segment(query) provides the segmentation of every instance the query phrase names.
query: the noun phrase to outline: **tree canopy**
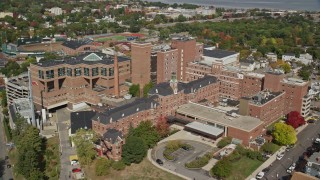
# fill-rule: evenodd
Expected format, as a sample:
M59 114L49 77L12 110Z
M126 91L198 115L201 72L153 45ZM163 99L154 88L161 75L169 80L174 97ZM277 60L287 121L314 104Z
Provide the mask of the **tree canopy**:
M96 152L94 149L94 146L93 141L94 143L97 139L97 137L93 130L87 130L81 129L77 131L75 137L74 135L73 140L77 148L77 154L79 158L80 163L84 165L90 165L93 161L94 160L97 153Z
M126 142L123 146L122 151L122 159L125 164L129 165L132 163L139 163L142 161L146 154L147 150L146 146L142 138L133 136L126 138Z
M295 129L305 124L305 120L304 119L299 112L296 111L292 111L288 114L286 123L289 125L290 125Z
M149 148L153 147L160 139L160 136L157 131L155 125L154 127L151 121L143 121L135 128L130 129L129 134L128 132L128 137L132 137L132 136L141 138L146 146Z
M296 133L296 132L293 127L284 123L279 122L274 125L274 129L272 133L273 136L276 143L280 145L290 145L295 144L297 140Z

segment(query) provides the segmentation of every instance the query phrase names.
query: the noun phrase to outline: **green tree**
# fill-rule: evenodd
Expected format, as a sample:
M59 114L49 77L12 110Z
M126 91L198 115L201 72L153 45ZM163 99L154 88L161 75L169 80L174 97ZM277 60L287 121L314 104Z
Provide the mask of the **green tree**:
M180 22L184 22L188 19L186 17L181 14L177 17L177 21Z
M75 137L74 135L73 140L77 148L77 154L79 158L80 163L84 165L90 165L93 161L94 160L96 155L96 151L94 149L93 141L94 143L97 139L97 137L93 130L87 130L81 129L77 131Z
M130 86L129 90L129 94L130 94L134 97L139 97L140 95L140 85L138 84L134 84Z
M281 65L280 66L286 74L291 72L291 66L287 63L285 63Z
M279 122L274 125L274 129L272 133L273 136L276 143L280 145L290 145L295 144L295 143L297 140L296 133L293 127L284 123Z
M147 147L150 148L154 146L160 139L160 135L158 133L156 129L156 127L154 127L151 121L142 121L137 127L137 128L131 130L131 131L128 136L130 137L131 136L138 137L142 139Z
M231 172L231 162L225 158L221 159L223 160L218 161L216 165L211 169L211 174L216 176L220 178L225 178L229 176L230 176Z
M310 70L311 72L310 68L307 67L309 66L304 66L299 70L298 75L304 80L309 80L310 74L311 76Z
M17 153L18 151L16 167L17 167L17 172L22 175L27 179L43 179L44 175L44 167L43 156L44 152L43 147L43 141L39 134L39 130L36 128L30 125L26 124L25 128L18 137L15 138L15 142L17 146ZM23 119L18 119L20 120L24 120L25 121L24 117Z
M154 84L151 82L150 82L144 86L143 89L144 97L147 97L150 90L151 89L153 88Z
M160 38L161 40L165 40L165 39L169 38L170 32L170 30L168 29L161 29L160 32Z
M257 51L258 52L253 53L253 56L255 60L257 60L262 57L263 57L263 54L261 52Z
M96 162L95 168L95 172L97 176L104 176L109 174L110 172L110 167L111 167L113 162L112 161L112 160L107 159L103 158L99 158Z
M244 49L240 51L240 58L241 60L244 59L248 58L251 53L251 51L246 49Z
M123 145L122 152L122 159L125 164L129 165L132 163L140 163L143 159L145 156L147 151L147 147L144 142L142 138L131 136L126 139L126 143Z
M113 169L118 171L123 170L124 170L126 166L124 162L122 160L120 161L113 162L112 167Z

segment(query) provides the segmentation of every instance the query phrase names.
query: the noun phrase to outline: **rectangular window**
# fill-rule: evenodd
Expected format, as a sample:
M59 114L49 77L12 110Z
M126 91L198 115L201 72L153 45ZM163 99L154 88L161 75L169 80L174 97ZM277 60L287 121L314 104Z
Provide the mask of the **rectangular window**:
M107 69L105 68L101 68L101 75L106 76L107 76Z
M98 74L98 67L94 68L92 68L92 76L97 76Z
M44 72L42 70L38 70L38 74L39 78L44 79Z
M75 76L81 76L81 68L75 68L74 71Z
M67 68L67 76L72 76L72 69L71 68Z
M60 77L61 76L65 76L65 68L64 67L62 68L58 68L58 76Z
M54 78L54 70L50 70L46 71L46 78L49 79Z
M84 74L85 76L89 76L89 68L84 68Z
M114 74L114 68L109 68L109 76L113 76Z

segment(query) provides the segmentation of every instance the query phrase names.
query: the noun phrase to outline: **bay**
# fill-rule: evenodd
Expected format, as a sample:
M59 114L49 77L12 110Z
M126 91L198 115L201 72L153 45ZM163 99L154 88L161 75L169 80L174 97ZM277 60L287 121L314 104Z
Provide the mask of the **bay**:
M161 2L170 4L177 3L186 3L202 5L209 6L221 7L230 8L244 9L253 8L269 9L286 10L310 11L320 11L320 0L148 0L146 1L157 2Z

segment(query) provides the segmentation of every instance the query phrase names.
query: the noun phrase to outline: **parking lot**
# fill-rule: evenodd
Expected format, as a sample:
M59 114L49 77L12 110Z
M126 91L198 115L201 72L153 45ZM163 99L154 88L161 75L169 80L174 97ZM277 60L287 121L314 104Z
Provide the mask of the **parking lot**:
M162 143L155 147L153 157L155 158L152 160L160 159L163 163L163 167L176 173L182 174L183 175L192 179L194 178L198 180L203 180L214 179L210 177L208 172L201 169L194 170L186 169L184 164L193 160L197 157L204 155L204 154L213 150L212 147L206 144L200 142L194 141L182 140L183 144L184 143L190 144L194 148L189 150L185 150L181 148L174 152L172 155L174 155L175 159L174 161L170 161L165 159L163 155L163 150L164 152L166 143Z

